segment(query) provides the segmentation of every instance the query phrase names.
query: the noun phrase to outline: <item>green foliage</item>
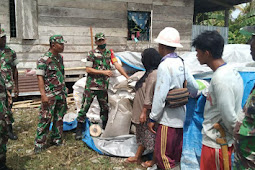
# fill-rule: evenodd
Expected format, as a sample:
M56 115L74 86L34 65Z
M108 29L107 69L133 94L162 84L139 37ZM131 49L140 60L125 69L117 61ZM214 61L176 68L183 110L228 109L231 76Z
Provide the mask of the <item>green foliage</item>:
M255 25L255 1L250 2L252 3L247 3L247 5L245 6L236 6L235 8L240 10L241 12L239 16L235 19L230 19L229 22L229 28L228 43L231 44L247 44L250 38L250 36L244 35L240 33L240 28L241 28L245 26L250 26ZM209 12L202 14L198 14L196 20L199 25L203 25L220 26L224 26L224 15L225 15L224 11L217 11L213 12ZM230 14L232 13L233 9L231 9L229 13Z
M214 12L209 12L201 14L198 14L197 17L197 23L200 25L204 25L208 26L206 25L217 26L224 26L224 11L216 11Z
M242 26L248 26L255 25L255 10L253 9L247 13L244 17L243 21L241 23Z

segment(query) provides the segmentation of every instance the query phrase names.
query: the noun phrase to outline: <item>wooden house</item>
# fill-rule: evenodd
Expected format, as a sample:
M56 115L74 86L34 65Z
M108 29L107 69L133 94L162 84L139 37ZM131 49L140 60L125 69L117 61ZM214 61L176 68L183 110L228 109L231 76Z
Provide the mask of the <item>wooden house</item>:
M99 32L105 33L107 40L107 47L117 52L124 51L141 51L149 47L158 47L153 41L161 30L168 26L176 28L180 32L181 38L181 42L185 48L177 50L182 51L190 51L191 38L193 21L194 14L211 11L228 9L233 6L251 0L0 0L0 21L1 27L5 29L7 33L7 42L17 53L18 58L20 62L18 66L19 70L35 68L37 59L49 49L49 37L54 34L62 34L67 42L65 45L65 49L63 54L66 68L80 67L84 67L84 63L80 60L86 57L87 53L92 47L92 40L95 34ZM66 71L68 81L74 81L78 78L71 75L77 75L84 74L85 70Z

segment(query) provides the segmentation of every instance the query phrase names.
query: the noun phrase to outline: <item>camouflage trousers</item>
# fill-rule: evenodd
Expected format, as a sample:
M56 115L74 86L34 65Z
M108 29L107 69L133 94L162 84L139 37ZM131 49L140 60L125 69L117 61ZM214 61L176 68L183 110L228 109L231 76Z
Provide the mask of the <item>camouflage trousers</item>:
M58 100L54 99L49 99L49 104L47 105L41 104L41 106L39 114L39 121L36 133L35 144L36 147L40 147L41 148L46 145L47 136L51 122L52 121L53 123L51 135L51 141L56 144L61 144L62 142L63 128L63 118L67 110L67 106L66 99L62 99Z
M12 109L12 103L8 103L9 107L6 109L8 109L5 116L5 120L7 124L8 125L12 124L14 122L13 113L11 109ZM11 93L9 94L12 94L12 90L7 90Z
M5 119L5 115L3 113L3 105L6 104L2 101L0 101L0 161L4 161L6 157L6 153L7 151L6 145L8 141L7 130L7 125Z
M95 96L97 96L97 99L99 103L100 109L100 116L102 121L106 123L108 119L108 109L109 111L108 102L108 95L107 90L95 90L85 89L84 93L83 94L82 105L80 110L78 114L77 121L83 123L85 122L86 116L87 113Z

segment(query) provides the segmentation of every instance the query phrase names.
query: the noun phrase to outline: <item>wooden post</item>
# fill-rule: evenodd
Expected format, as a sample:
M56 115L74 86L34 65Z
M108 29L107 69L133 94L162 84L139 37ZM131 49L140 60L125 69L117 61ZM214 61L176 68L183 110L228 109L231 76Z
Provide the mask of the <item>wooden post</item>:
M93 44L93 34L92 27L90 25L90 29L91 39L91 43L92 51L94 49Z
M226 9L225 12L225 22L224 26L227 27L229 26L229 9Z

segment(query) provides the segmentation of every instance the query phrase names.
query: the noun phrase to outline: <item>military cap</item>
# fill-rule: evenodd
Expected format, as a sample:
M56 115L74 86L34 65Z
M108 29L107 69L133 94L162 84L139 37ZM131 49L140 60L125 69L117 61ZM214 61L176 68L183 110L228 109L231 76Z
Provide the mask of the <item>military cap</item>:
M66 41L64 40L62 35L54 35L50 37L49 40L50 43L55 43L53 42L62 43L66 43Z
M5 30L3 28L1 29L0 30L0 37L6 36Z
M95 36L95 40L97 41L101 39L105 39L105 37L104 33L97 33Z
M248 26L244 27L240 29L240 33L244 35L251 35L249 36L254 35L255 35L255 26Z

